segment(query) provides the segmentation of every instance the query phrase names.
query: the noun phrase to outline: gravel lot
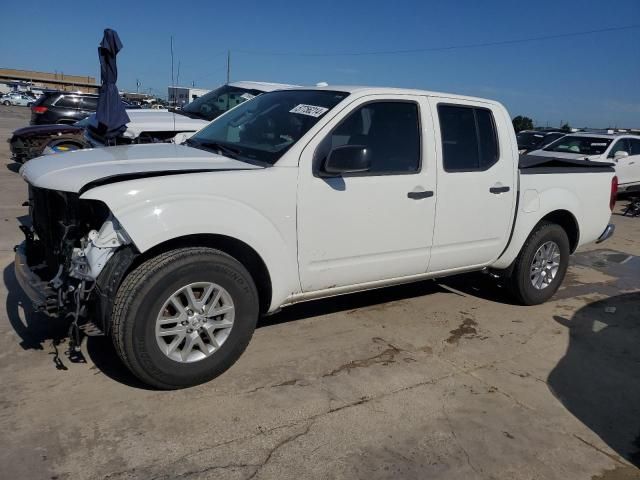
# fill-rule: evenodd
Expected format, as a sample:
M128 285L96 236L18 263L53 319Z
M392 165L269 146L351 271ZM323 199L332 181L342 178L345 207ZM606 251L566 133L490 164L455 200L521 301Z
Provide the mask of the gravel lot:
M181 391L161 392L145 389L121 365L108 338L90 337L83 347L83 359L69 359L64 326L30 312L12 272L13 246L21 240L18 223L25 214L26 187L9 158L7 139L12 130L28 123L28 109L19 107L0 107L0 189L0 256L4 280L0 295L6 306L0 314L0 470L6 479L214 479L392 478L413 479L640 479L640 294L640 220L614 215L617 231L614 239L575 254L565 285L550 303L534 307L512 306L504 293L478 274L352 295L295 306L262 320L245 355L228 372L208 384Z

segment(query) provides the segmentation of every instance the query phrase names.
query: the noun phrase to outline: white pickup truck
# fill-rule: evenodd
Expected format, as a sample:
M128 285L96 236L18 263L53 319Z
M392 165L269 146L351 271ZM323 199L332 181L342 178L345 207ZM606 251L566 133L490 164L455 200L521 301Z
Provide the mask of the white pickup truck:
M582 244L606 239L614 232L609 222L617 182L610 164L548 158L519 161L516 139L507 110L495 101L416 90L338 86L268 92L223 114L183 144L137 145L85 150L38 158L25 164L20 173L29 184L32 227L25 227L26 241L16 248L16 277L37 308L51 315L69 315L78 326L88 322L104 334L111 335L122 360L142 381L161 389L181 388L210 380L230 367L247 347L259 315L271 313L292 303L487 268L504 279L522 304L538 304L550 298L563 280L571 253Z

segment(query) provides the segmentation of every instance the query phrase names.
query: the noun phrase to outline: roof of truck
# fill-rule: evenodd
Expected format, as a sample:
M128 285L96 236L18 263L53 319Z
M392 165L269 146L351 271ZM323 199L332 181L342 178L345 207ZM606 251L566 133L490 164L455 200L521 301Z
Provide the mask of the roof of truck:
M265 92L277 90L282 89L288 89L300 86L281 83L264 82L254 81L238 81L229 83L229 85L240 88L261 90Z
M500 102L493 100L465 95L424 90L392 87L353 85L330 85L306 87L297 87L306 90L323 90L344 92L352 94L387 94L408 95L435 96L461 100L469 100L499 105Z

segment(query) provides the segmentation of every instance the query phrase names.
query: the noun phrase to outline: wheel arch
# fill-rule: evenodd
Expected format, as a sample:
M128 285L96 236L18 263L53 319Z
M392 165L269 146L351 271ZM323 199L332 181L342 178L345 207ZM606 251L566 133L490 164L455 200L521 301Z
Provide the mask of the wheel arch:
M219 250L231 256L240 262L251 274L258 290L261 314L268 313L273 295L273 288L271 275L264 260L256 250L242 240L226 235L207 233L205 234L196 234L173 238L160 243L154 246L138 255L130 267L129 272L142 263L167 251L179 248L192 247L207 247Z
M550 212L541 218L534 228L535 229L540 222L545 221L555 223L564 229L569 239L570 247L570 252L574 253L579 244L580 235L580 231L577 219L569 210L559 209Z

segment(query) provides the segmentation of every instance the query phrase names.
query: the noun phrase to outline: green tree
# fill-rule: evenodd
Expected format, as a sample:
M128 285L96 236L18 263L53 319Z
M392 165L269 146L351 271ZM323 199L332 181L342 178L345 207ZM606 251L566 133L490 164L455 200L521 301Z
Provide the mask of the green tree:
M517 133L523 130L529 130L534 128L532 119L528 117L519 115L512 119L513 126L516 132Z
M567 123L569 122L565 122L561 127L561 130L565 132L571 132L571 126Z

